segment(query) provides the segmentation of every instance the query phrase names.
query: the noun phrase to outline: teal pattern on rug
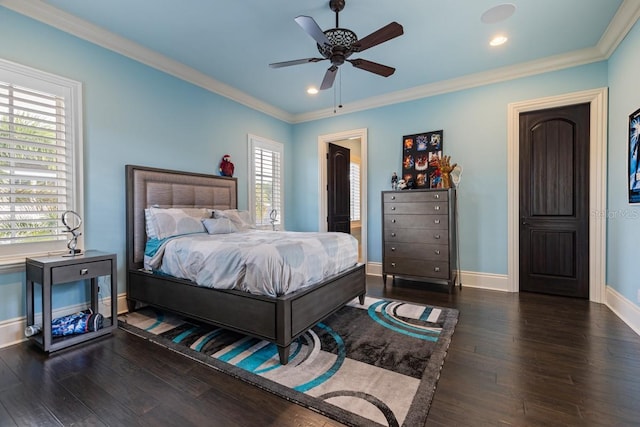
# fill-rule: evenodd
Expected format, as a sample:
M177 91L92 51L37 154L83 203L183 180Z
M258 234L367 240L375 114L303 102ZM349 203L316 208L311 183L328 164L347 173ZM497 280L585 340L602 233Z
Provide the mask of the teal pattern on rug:
M458 316L458 310L367 297L363 306L356 299L297 338L292 344L288 365L280 365L276 345L268 342L150 308L146 308L120 317L120 326L124 329L211 365L236 377L310 408L347 425L411 426L424 424L440 372Z

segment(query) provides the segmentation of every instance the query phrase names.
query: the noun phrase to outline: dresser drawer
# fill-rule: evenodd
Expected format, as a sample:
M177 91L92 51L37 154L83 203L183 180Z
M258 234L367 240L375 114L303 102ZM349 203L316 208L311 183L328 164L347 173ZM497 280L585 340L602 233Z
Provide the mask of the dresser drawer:
M390 214L385 216L385 228L406 228L419 229L423 228L444 230L448 230L448 222L449 218L448 215L426 215L410 214L406 215Z
M447 230L427 229L417 229L385 228L384 237L385 239L385 243L405 242L414 243L418 243L441 244L448 245L448 239L449 235Z
M440 191L417 191L405 190L400 192L389 192L383 193L383 202L402 202L400 203L410 202L443 201L448 201L448 193L446 190Z
M443 215L448 215L448 202L431 202L409 203L398 203L390 202L388 203L384 203L384 215L393 214L423 214L427 215L431 214L436 215L438 214Z
M448 262L432 261L428 261L416 259L392 258L385 259L384 270L384 274L415 276L428 278L449 279L450 273Z
M111 261L107 260L100 261L56 267L51 268L52 283L65 283L102 276L111 275Z
M449 249L448 245L416 243L408 243L400 242L396 244L385 243L385 258L408 258L440 261L449 262Z

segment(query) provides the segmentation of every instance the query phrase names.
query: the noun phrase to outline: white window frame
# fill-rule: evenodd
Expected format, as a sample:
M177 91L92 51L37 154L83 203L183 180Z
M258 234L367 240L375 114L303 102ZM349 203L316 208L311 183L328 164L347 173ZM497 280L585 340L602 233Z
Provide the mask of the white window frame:
M83 200L83 160L82 83L9 61L0 59L0 81L27 88L63 97L65 101L65 129L69 146L67 163L72 169L72 179L68 186L68 203L67 208L76 212L84 219ZM12 243L0 245L0 273L24 267L25 258L50 254L68 252L67 239L35 243ZM77 247L81 250L84 246L84 227L82 227Z
M278 220L275 225L276 229L285 230L285 209L284 186L285 181L284 158L284 144L264 138L250 134L248 136L248 168L249 172L248 189L249 209L253 221L257 228L266 229L271 229L271 224L261 225L257 224L256 218L255 199L255 192L256 178L255 149L263 149L279 153L280 157L280 175L279 179L280 193L280 208L278 211Z

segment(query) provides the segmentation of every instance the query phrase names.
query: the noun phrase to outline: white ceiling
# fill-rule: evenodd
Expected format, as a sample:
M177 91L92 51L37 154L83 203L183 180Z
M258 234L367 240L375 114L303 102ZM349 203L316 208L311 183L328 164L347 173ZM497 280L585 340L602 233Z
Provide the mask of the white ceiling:
M298 15L312 16L323 30L335 27L335 15L329 8L329 0L118 0L98 1L74 0L0 0L2 5L136 59L285 120L295 122L332 114L335 104L341 101L345 111L352 111L518 76L606 59L638 18L640 0L346 0L346 7L340 14L340 26L352 30L361 38L394 20L404 26L404 35L353 56L395 67L396 73L386 78L358 69L345 62L333 88L312 97L305 92L308 86L319 86L330 62L326 61L276 69L269 68L269 63L319 56L315 42L293 20ZM481 15L490 8L507 2L516 6L515 13L505 21L489 24L481 22ZM489 46L489 39L500 32L510 38L505 45L495 48Z

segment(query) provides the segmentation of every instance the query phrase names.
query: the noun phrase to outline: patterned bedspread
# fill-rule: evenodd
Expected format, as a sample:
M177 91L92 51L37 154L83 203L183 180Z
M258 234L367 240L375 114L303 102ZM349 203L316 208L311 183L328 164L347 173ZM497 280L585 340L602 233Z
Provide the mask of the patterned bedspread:
M145 256L145 267L169 275L190 280L201 286L212 287L220 289L235 289L261 295L280 296L317 283L356 264L358 255L357 241L353 236L343 233L293 232L277 231L250 230L236 233L212 235L201 233L167 239L157 249Z

